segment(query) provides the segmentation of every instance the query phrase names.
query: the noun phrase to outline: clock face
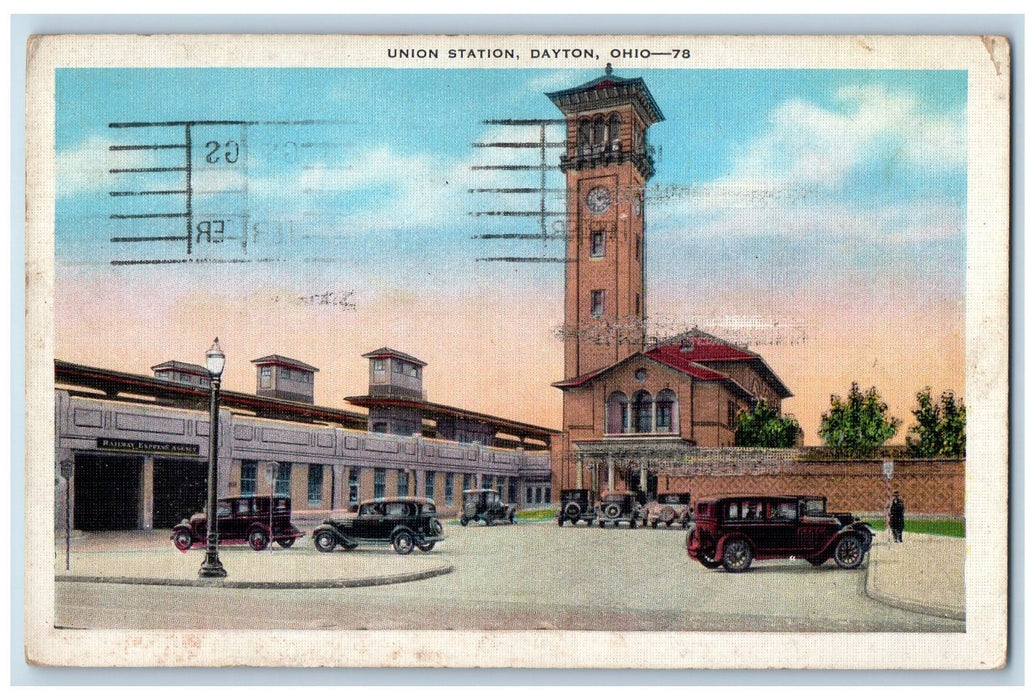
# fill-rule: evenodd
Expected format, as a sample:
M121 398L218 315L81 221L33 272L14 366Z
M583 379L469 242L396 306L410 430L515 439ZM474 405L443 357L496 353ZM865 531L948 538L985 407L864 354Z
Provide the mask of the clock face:
M594 214L601 214L609 209L611 202L611 195L607 187L599 186L590 190L586 199L586 204L589 211Z

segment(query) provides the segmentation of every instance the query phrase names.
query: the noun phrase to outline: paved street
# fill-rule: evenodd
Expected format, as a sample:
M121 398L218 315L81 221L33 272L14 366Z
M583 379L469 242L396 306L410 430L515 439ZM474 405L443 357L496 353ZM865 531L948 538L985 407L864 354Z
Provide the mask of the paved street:
M802 561L757 561L748 572L737 575L708 570L686 557L683 530L571 528L550 522L491 527L447 525L448 539L426 557L428 563L451 564L454 571L433 578L383 586L294 590L242 589L65 582L57 583L56 621L59 626L77 628L400 629L511 629L803 631L910 631L963 632L964 622L897 609L868 598L864 591L867 565L856 571L841 571L831 562L818 569ZM402 558L386 548L318 554L307 539L291 550L269 553L232 552L233 557L264 557L270 566L291 569L374 566L398 567ZM141 556L166 556L172 545L157 533L135 543ZM75 545L80 550L90 549L90 536ZM90 555L103 555L95 539ZM201 551L186 556L201 562Z

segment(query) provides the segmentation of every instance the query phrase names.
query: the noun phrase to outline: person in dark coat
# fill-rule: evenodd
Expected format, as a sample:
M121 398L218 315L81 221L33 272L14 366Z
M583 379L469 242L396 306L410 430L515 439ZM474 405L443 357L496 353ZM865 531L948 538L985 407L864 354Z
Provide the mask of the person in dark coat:
M895 542L902 542L902 535L904 527L904 515L905 511L904 504L899 495L899 491L894 491L892 500L889 507L889 525L892 531L893 537Z

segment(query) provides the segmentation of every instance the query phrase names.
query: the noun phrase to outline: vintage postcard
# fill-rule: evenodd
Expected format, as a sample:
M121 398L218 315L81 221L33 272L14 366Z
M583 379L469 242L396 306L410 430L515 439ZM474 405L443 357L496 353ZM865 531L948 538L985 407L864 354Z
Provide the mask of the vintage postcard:
M101 36L35 36L28 47L27 219L26 658L53 666L272 666L387 667L998 669L1006 662L1010 44L998 36Z

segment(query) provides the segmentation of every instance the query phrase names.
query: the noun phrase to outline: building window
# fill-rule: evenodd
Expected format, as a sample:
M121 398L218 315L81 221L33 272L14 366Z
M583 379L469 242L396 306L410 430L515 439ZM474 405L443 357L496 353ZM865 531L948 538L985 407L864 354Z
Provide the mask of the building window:
M444 505L451 506L454 504L454 474L450 473L445 473L444 490Z
M621 392L614 392L609 396L606 408L607 433L612 434L620 434L628 432L628 400L625 394Z
M349 471L348 481L349 497L348 501L350 506L354 506L358 504L359 500L358 470L353 469Z
M641 311L641 301L640 294L636 292L635 299L635 313L638 317Z
M592 317L602 317L604 314L604 290L591 290L591 304L590 313Z
M635 252L635 257L636 261L640 261L642 246L642 240L638 235L636 239Z
M290 380L290 371L285 368L281 368L279 374L279 378L282 380Z
M736 420L738 413L738 407L736 403L732 401L729 401L727 407L727 426L731 428L735 427Z
M645 433L652 432L653 426L653 403L651 395L645 391L640 391L635 394L633 398L633 418L634 432L639 433Z
M249 460L241 462L241 473L240 484L242 496L250 496L254 495L256 491L257 469L257 462Z
M605 254L605 241L606 239L604 231L593 231L590 235L590 258L603 258Z
M376 433L380 433L384 434L388 433L388 423L385 421L374 421L371 427L371 432Z
M533 503L533 488L529 486L526 490L526 503Z
M517 480L512 477L508 483L508 500L512 503L516 503L518 499L518 487Z
M655 403L655 419L656 431L660 433L665 433L676 432L676 425L678 421L678 404L675 392L669 389L666 389L659 393Z
M385 361L382 357L381 359L375 359L372 361L373 371L376 372L383 372L385 369Z
M399 470L397 477L397 496L409 496L409 477L408 472L404 470Z
M386 470L383 468L374 468L374 490L373 497L376 499L383 499L385 495L385 486Z
M434 500L435 492L435 472L431 471L427 471L425 474L425 498L432 500Z
M260 388L272 388L272 368L268 366L260 367Z
M544 490L544 502L546 503L550 503L551 501L551 489L548 485Z
M542 504L542 487L535 487L535 504Z
M278 497L290 497L291 464L278 464L276 471L274 494Z
M463 474L463 490L470 490L473 485L473 474Z
M324 465L310 464L308 470L308 486L307 490L308 498L308 505L313 506L319 506L322 502L322 497L324 469Z

